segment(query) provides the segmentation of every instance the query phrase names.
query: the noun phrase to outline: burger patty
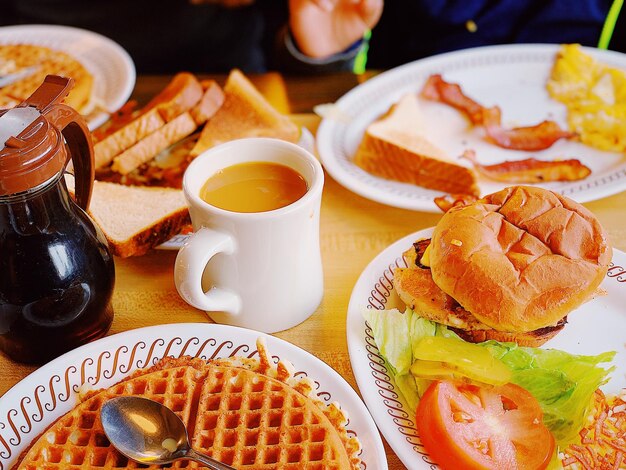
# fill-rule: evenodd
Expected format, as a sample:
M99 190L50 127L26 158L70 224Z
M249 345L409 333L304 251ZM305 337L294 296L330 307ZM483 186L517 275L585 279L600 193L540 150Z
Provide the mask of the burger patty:
M402 301L415 312L426 319L448 326L457 334L465 340L471 342L480 342L492 339L505 342L512 341L524 346L539 346L557 334L565 326L566 318L561 319L556 325L542 328L528 332L508 332L495 330L476 319L470 312L466 310L453 298L440 289L433 280L429 267L421 263L422 259L427 248L430 243L430 239L423 239L415 242L412 247L403 254L408 268L395 268L393 282L395 290Z

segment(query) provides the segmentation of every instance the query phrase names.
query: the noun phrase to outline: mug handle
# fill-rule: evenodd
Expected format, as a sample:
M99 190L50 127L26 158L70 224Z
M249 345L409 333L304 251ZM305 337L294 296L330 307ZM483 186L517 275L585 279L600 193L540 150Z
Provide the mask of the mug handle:
M227 254L233 254L235 247L235 241L231 236L208 228L203 227L192 235L180 250L175 261L174 276L176 287L182 298L191 305L199 309L207 311L222 311L235 315L240 312L241 300L238 295L227 290L214 287L210 288L208 292L204 292L202 286L202 276L207 265L214 256L220 253Z

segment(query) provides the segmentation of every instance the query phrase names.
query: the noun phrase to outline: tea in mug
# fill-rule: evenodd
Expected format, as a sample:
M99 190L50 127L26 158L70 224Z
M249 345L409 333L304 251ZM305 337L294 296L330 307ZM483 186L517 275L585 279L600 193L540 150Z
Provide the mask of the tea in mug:
M300 199L308 190L306 180L297 171L285 165L271 162L244 162L227 167L217 172L208 179L201 188L200 197L207 203L219 208L235 212L245 212L245 213L270 211L284 207Z

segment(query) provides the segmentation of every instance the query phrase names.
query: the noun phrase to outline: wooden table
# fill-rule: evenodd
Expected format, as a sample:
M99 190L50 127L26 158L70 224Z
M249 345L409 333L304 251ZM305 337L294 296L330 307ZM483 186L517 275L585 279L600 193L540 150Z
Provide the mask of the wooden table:
M321 306L308 320L293 328L275 335L300 347L318 357L336 370L358 391L350 363L346 340L346 313L352 289L360 273L375 256L394 241L415 231L435 225L441 215L392 208L371 201L350 192L327 175L322 200L320 237L325 279L325 293ZM110 334L146 326L177 322L212 322L204 313L186 304L177 294L173 280L173 267L176 253L167 251L156 251L141 257L115 260L117 277L113 301L115 317ZM315 104L332 102L365 78L348 74L339 74L326 77L288 77L284 79L275 74L251 77L260 90L281 110L292 113L294 121L315 133L320 119L311 112ZM614 246L626 252L626 192L586 204L597 216L608 232ZM0 395L36 368L17 364L0 355ZM133 97L143 104L167 83L169 77L138 77ZM405 468L389 446L384 443L390 469ZM218 75L217 80L222 84L225 77Z

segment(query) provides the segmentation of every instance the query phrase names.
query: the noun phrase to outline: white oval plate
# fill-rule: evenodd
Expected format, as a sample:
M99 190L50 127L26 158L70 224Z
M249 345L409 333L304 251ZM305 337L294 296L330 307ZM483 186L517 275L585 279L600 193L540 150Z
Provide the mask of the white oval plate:
M349 418L348 434L358 437L362 445L362 469L382 469L387 467L386 457L380 435L367 409L356 393L340 375L325 363L298 347L278 338L251 330L225 325L188 323L155 326L132 330L106 337L73 350L43 366L18 383L0 398L0 470L7 470L32 441L59 417L71 410L77 401L79 387L106 388L120 381L136 369L151 366L161 357L188 355L204 358L227 357L235 355L251 357L256 354L256 340L260 335L266 338L268 350L275 360L284 359L294 364L296 377L308 376L315 384L317 397L325 403L338 402Z
M94 77L94 84L91 100L94 110L86 116L91 131L105 122L109 117L109 113L116 111L128 100L134 88L136 76L134 64L128 53L118 44L112 40L97 33L77 28L53 25L19 25L0 27L0 45L20 43L38 45L67 52L81 62L84 66Z
M431 228L404 237L391 245L374 258L361 274L351 294L347 318L347 337L350 360L358 386L365 402L376 423L387 441L403 463L410 469L434 469L438 467L430 461L415 429L414 410L410 410L396 392L394 383L376 346L370 329L363 319L362 312L365 308L384 309L404 306L393 289L393 269L398 266L406 267L402 254L418 239L431 237ZM607 392L616 393L626 386L626 344L623 337L626 327L626 254L614 249L613 258L608 274L601 287L607 291L607 295L595 298L568 315L568 323L564 330L543 346L585 355L593 355L612 350L617 351L613 364L616 368L611 375L611 379L602 389Z
M446 80L460 84L466 94L485 106L500 105L503 115L503 124L507 126L535 125L545 119L553 119L566 128L566 110L564 105L550 98L545 87L559 45L522 44L482 47L443 54L416 61L385 72L356 87L338 100L320 125L317 134L317 146L322 163L331 176L351 191L374 201L401 208L432 212L439 212L432 199L442 193L413 185L391 181L371 175L354 164L352 160L366 127L386 111L406 93L419 91L430 74L441 73ZM580 143L560 140L549 149L531 154L540 159L577 158L592 169L592 174L582 181L544 183L542 186L581 202L590 201L618 193L626 188L626 161L621 154L597 150ZM467 119L459 112L446 105L420 99L423 116L422 129L434 143L453 157L460 156L467 147L476 150L478 160L485 164L528 158L531 153L502 149L483 140L479 131L469 129ZM626 70L626 54L583 47L585 52L606 63ZM485 195L503 188L506 184L479 179L480 194Z

